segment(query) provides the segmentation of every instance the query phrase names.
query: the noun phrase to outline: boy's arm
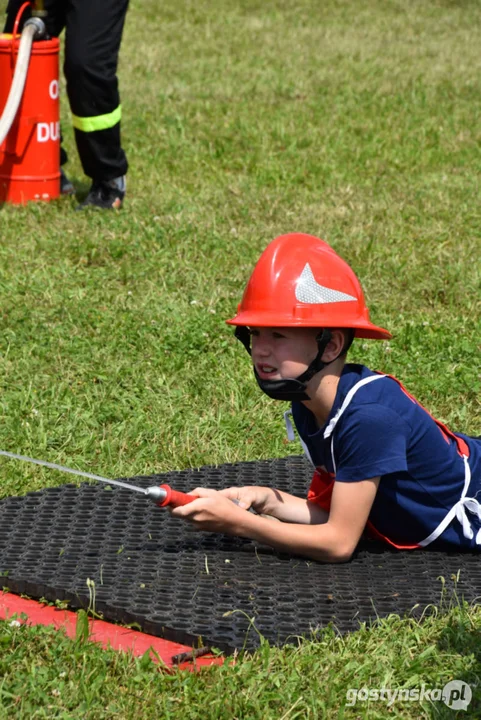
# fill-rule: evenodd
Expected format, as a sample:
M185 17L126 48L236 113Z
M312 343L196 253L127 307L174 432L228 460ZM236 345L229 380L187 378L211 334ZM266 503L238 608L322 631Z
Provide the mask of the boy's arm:
M219 491L221 495L225 495L238 504L241 508L248 509L252 508L257 514L266 515L284 522L306 524L316 524L326 522L330 514L315 503L274 488L259 486L245 486L241 487L232 487Z
M289 522L274 522L269 519L246 511L218 492L197 488L195 494L202 495L198 500L172 511L173 516L183 517L189 520L200 530L221 532L244 537L266 544L283 551L303 555L318 561L337 562L347 561L351 556L360 538L366 524L378 487L380 478L371 479L349 483L335 482L328 519L305 519L309 516L301 513L305 521ZM307 507L307 502L295 497L294 508L300 511L302 502ZM267 502L263 511L269 511Z

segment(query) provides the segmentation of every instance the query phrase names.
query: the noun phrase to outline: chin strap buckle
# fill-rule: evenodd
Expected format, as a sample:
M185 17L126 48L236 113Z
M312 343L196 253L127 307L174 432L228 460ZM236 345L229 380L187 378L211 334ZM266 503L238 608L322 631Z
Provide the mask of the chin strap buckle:
M292 413L292 408L283 413L286 428L287 438L289 442L295 441L295 435L292 420L291 421Z

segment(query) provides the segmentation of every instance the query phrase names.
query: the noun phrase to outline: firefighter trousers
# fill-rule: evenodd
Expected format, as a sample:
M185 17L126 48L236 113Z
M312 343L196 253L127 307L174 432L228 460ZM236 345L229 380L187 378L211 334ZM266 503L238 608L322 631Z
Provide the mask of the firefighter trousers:
M45 18L48 35L57 38L65 28L64 71L78 152L85 174L95 180L110 180L125 174L128 166L124 150L121 145L121 109L117 75L117 65L123 29L129 0L44 0L44 7L47 14ZM16 13L21 5L23 0L10 0L7 6L7 18L5 32L12 32ZM60 156L62 164L68 159L63 149ZM24 13L23 19L28 18L28 13Z

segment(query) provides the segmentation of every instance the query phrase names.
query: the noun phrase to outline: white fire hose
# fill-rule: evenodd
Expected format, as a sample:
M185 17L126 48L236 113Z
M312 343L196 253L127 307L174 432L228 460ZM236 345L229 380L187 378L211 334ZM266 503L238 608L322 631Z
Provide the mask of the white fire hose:
M17 61L15 67L14 75L8 98L0 120L0 146L2 145L15 119L23 94L30 59L32 44L35 39L41 39L45 34L45 25L41 19L34 17L26 21L20 40Z

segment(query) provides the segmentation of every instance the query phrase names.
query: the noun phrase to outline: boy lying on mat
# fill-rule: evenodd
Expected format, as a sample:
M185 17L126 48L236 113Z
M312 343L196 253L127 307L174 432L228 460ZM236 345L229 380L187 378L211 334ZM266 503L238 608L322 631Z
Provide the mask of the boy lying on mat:
M398 548L477 549L481 548L481 506L476 498L481 489L481 440L450 431L427 412L395 378L374 372L362 365L346 363L346 354L354 338L390 339L391 333L371 323L359 281L350 267L323 241L303 233L278 236L264 251L254 269L235 317L227 322L236 326L236 335L251 355L255 377L262 391L272 398L292 402L292 416L305 452L316 470L306 500L273 488L252 486L230 488L220 491L197 487L193 492L200 498L171 512L192 522L198 529L246 537L279 549L322 561L337 562L349 560L365 528L370 535ZM294 437L290 410L285 415L289 438ZM274 522L263 515L272 516L283 522ZM246 512L251 507L257 514Z

